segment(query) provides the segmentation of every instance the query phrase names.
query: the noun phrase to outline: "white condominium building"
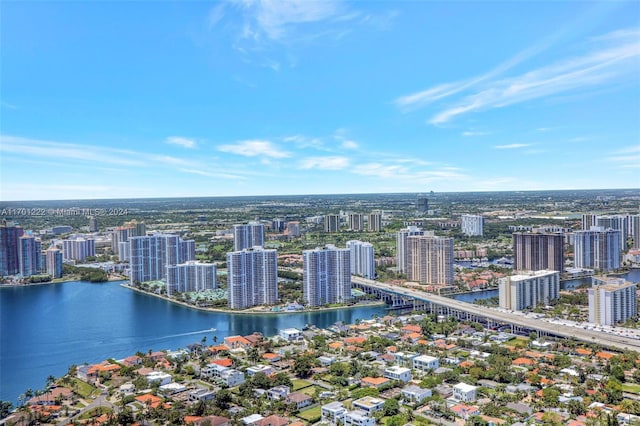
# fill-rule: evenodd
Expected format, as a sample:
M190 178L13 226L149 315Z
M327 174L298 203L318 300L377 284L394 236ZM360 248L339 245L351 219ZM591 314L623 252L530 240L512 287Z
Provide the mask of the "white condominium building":
M350 250L351 260L351 274L361 276L368 279L375 279L375 263L374 248L371 243L354 240L346 242L346 247Z
M614 325L619 322L623 322L638 315L637 284L626 281L620 278L593 278L593 285L589 290L589 322L601 325Z
M182 264L167 266L167 294L170 296L177 292L183 293L186 292L195 292L207 290L212 290L216 288L216 268L215 264L201 263L194 261L189 261Z
M96 253L95 248L95 239L90 239L79 238L75 239L62 240L63 248L63 260L74 260L82 262L89 256L95 256Z
M303 298L308 306L319 306L332 303L344 303L351 299L351 258L349 249L339 249L332 245L328 245L323 248L303 251Z
M560 273L556 271L542 270L500 278L499 283L499 304L501 308L517 311L530 307L534 307L540 304L547 304L552 300L559 299L560 281Z
M167 279L167 266L181 264L195 259L195 242L192 240L184 240L177 235L167 234L156 234L149 236L128 238L130 257L130 283Z
M249 249L227 253L227 282L229 307L233 309L243 309L258 305L272 305L278 303L277 251L273 249L264 249L260 246Z
M481 215L476 215L466 214L461 216L461 229L464 234L468 236L483 236L484 219Z

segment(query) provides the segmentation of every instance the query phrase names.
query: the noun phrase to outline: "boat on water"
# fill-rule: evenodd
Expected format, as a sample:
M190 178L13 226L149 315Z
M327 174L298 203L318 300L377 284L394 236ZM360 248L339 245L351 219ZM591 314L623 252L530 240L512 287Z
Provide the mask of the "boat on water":
M213 327L209 329L211 330L210 331L214 332L218 330L217 329Z

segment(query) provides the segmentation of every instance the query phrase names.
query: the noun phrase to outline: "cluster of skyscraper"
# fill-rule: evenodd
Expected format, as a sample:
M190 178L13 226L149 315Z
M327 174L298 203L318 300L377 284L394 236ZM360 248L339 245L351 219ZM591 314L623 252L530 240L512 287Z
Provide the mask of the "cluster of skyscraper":
M41 241L29 234L24 232L23 228L3 221L0 227L0 276L15 276L28 277L42 273L46 273L54 278L58 278L62 276L62 253L54 247L50 248L43 255Z
M278 302L277 251L273 249L264 249L264 227L261 223L253 222L247 225L234 225L234 252L227 253L229 307L233 309L242 309L258 305L271 305ZM347 243L347 248L342 249L329 245L323 248L303 251L303 301L309 306L318 306L334 303L343 303L351 299L351 273L370 278L375 277L375 267L373 246L369 243L354 240Z

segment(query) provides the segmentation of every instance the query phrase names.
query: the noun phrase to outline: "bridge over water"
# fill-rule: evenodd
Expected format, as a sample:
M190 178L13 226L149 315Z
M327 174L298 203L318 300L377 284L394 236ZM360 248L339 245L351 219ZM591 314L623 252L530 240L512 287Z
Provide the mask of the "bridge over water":
M492 327L506 325L510 326L513 332L525 332L534 331L540 336L551 336L569 339L575 339L586 342L592 342L602 346L618 350L629 350L640 351L640 340L566 325L552 323L519 315L472 304L445 297L374 281L354 276L352 280L352 285L368 294L374 295L384 301L392 307L405 308L448 316L452 316L460 320L467 320L486 324Z

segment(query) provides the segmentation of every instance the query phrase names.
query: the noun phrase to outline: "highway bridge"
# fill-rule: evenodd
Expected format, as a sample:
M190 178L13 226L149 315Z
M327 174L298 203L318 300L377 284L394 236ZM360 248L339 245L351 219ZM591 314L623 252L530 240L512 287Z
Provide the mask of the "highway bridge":
M400 307L447 316L453 316L460 320L466 320L498 326L503 325L509 325L513 331L533 331L541 335L546 335L569 339L575 339L586 342L592 342L611 349L640 351L640 340L566 325L551 323L517 314L500 311L482 306L472 304L445 297L353 276L352 285L368 294L374 295L383 300L393 307Z

